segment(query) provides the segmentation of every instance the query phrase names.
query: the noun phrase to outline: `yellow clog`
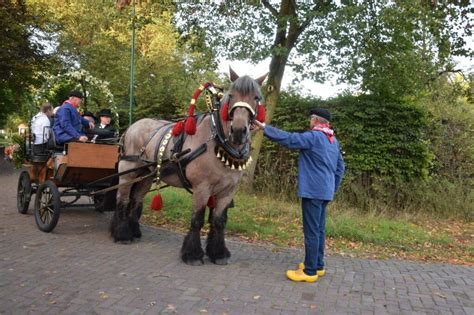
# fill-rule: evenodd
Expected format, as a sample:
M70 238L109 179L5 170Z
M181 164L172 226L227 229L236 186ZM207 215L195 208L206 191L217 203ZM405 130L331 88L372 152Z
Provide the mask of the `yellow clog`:
M317 270L317 274L319 277L323 277L324 276L326 271L325 269L320 269L322 270ZM304 263L299 263L298 265L298 269L303 270L304 270L305 266L304 267Z
M311 275L306 275L303 270L299 269L297 270L288 270L286 274L289 279L293 281L301 282L305 281L306 282L313 282L317 281L318 277L318 275L310 276Z

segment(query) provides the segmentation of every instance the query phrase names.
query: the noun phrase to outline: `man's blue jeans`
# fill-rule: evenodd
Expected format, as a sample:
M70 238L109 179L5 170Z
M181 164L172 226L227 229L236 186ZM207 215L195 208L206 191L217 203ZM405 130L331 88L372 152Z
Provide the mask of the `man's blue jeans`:
M324 257L325 235L326 208L329 201L325 200L302 198L303 226L305 250L305 259L304 263L305 267L304 272L308 275L315 275L317 270L324 269Z

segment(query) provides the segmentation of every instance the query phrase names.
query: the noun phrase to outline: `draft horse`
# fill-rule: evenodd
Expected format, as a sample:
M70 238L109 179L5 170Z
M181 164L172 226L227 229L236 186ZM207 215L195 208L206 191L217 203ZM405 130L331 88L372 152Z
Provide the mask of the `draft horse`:
M133 169L140 169L140 172L131 172L121 176L117 193L117 206L111 222L111 234L115 242L129 242L142 236L138 220L142 209L144 196L150 189L155 178L148 175L154 172L162 182L175 187L192 188L192 217L189 231L184 239L180 254L182 260L189 265L203 265L204 252L201 246L200 231L205 222L205 210L211 195L215 203L210 207L208 219L210 226L206 244L205 253L214 264L226 264L231 254L226 246L224 237L227 218L227 210L232 203L238 183L242 176L242 169L250 158L251 125L256 117L262 96L260 88L267 75L254 79L247 76L240 77L230 68L231 85L214 110L197 117L196 135L170 136L175 123L167 121L145 118L136 122L129 127L122 139L122 156L118 166L120 173Z

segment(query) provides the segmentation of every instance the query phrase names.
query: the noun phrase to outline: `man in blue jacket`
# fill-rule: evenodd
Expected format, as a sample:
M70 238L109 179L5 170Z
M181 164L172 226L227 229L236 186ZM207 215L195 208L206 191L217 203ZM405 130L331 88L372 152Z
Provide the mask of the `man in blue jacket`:
M289 133L257 121L255 122L258 128L264 131L264 135L271 140L287 148L300 150L298 165L298 196L302 198L303 227L305 250L305 258L304 263L300 263L297 270L287 270L287 276L290 280L299 281L314 282L325 274L324 261L325 232L326 210L327 205L333 198L334 194L338 189L343 177L345 167L340 150L339 144L329 124L332 116L328 110L320 108L315 108L310 111L310 131L302 133Z
M83 98L83 94L79 91L72 91L69 96L69 99L65 101L57 112L53 128L57 144L63 144L70 141L79 141L84 142L88 140L88 138L82 130L82 126L88 126L92 129L94 128L94 124L81 116L78 110Z

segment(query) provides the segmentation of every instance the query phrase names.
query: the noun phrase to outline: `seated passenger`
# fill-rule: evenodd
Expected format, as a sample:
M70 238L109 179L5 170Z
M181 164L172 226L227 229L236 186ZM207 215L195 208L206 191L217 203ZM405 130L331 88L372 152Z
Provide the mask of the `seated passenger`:
M89 111L85 111L82 117L95 124L96 122L96 118L93 114L93 113ZM91 139L93 135L93 129L92 129L88 126L83 126L83 131L89 139Z
M92 140L92 141L108 139L113 138L116 136L116 132L112 125L111 124L112 114L110 109L103 109L98 113L99 118L99 122L92 131L93 134L95 134Z
M53 109L51 103L44 103L41 108L41 111L32 118L31 125L31 130L34 136L33 147L33 153L36 154L44 152L45 148L45 143L47 142L51 126L50 118L53 114Z
M69 99L62 104L56 115L55 121L53 129L57 144L63 144L70 141L77 141L86 142L88 139L86 135L82 132L82 126L88 126L92 129L94 128L94 124L81 116L78 110L83 98L83 94L79 91L72 91L69 96Z

